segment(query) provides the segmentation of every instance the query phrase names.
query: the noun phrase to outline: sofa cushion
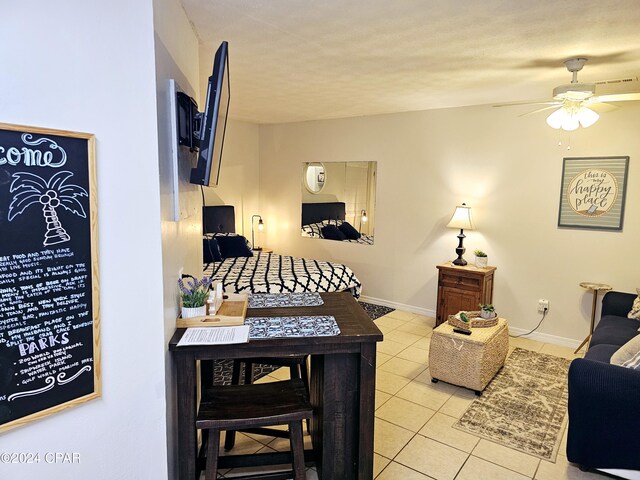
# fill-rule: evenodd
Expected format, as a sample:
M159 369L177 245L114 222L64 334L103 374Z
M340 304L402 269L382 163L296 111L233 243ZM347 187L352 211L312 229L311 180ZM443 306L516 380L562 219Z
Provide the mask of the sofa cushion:
M600 344L610 344L620 346L624 345L628 341L639 333L638 330L639 325L637 320L611 315L603 316L594 331L591 341L592 346Z
M633 338L619 348L612 356L610 362L612 364L624 366L629 366L632 368L637 368L637 360L632 360L640 354L640 335ZM626 364L631 360L630 365Z
M640 320L640 289L636 289L637 293L638 293L638 297L634 300L631 311L627 314L628 318L633 319Z
M610 363L612 357L620 347L618 345L602 344L598 344L600 345L591 346L586 353L584 358L590 360L606 363Z

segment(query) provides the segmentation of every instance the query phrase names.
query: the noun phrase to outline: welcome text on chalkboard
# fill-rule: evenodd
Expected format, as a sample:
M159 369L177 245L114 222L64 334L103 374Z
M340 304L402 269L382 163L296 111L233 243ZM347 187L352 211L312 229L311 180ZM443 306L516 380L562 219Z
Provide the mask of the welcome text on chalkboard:
M99 306L94 136L89 134L12 125L0 124L0 271L0 432L7 430L96 397L100 396Z

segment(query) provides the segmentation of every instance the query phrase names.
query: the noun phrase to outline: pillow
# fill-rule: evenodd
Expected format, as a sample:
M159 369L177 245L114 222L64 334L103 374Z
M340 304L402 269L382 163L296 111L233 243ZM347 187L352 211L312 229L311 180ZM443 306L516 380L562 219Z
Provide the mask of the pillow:
M356 240L360 238L361 234L351 225L347 222L344 222L338 226L338 229L345 235L347 239Z
M327 225L321 228L322 235L326 239L337 240L341 241L346 239L346 237L343 232L342 232L334 225Z
M332 224L339 227L341 224L345 222L344 220L336 219L326 219L322 221L322 225L330 225Z
M322 238L322 234L320 230L322 226L322 224L309 224L307 225L303 225L302 228L302 234L303 236L312 237Z
M216 240L219 246L222 258L251 257L254 255L248 245L247 239L243 236L237 235L231 235L229 236L216 236Z
M217 232L215 233L207 233L203 235L207 238L214 238L232 236L242 236L236 233L222 232ZM244 238L249 249L253 248L252 247L250 242L244 237L242 238Z
M624 366L629 368L640 369L640 335L637 335L622 346L611 356L610 363L616 365Z
M631 310L628 314L628 318L632 319L636 319L640 320L640 288L637 288L636 290L638 294L638 297L634 300L633 305Z
M203 238L203 262L206 264L213 262L219 262L223 260L221 254L220 248L218 243L215 238Z

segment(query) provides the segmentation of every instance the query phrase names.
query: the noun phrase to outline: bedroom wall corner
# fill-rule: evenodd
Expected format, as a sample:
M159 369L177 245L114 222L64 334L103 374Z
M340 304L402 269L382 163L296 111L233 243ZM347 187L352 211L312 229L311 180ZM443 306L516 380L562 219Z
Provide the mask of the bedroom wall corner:
M164 346L165 350L164 369L166 382L164 386L166 401L167 458L169 478L176 478L178 461L174 458L176 430L175 372L171 356L166 347L175 330L175 323L180 307L180 303L176 283L181 269L186 273L199 277L202 271L201 208L195 209L195 213L178 221L174 217L174 199L176 194L184 202L193 205L201 205L200 190L195 188L182 189L178 192L173 191L173 172L171 122L169 107L169 80L173 79L184 91L198 100L199 85L198 40L179 0L153 0L154 14L157 119L162 237L163 317Z

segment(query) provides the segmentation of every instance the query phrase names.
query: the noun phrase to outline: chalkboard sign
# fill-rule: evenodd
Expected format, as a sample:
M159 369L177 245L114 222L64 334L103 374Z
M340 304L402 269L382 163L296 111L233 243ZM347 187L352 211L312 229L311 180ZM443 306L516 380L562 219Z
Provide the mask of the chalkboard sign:
M100 392L98 275L94 137L89 134L0 124L0 431L7 430L99 396Z

